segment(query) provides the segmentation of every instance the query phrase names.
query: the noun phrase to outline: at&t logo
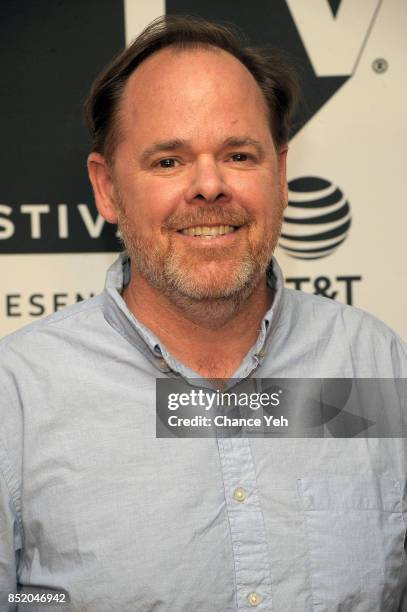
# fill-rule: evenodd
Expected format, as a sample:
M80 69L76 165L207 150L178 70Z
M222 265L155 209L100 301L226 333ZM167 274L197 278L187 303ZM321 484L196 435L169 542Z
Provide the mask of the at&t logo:
M289 182L289 197L288 206L284 215L284 223L279 245L289 256L299 259L315 260L328 256L336 250L346 239L351 223L350 205L341 189L325 179L319 177L310 176L294 179Z

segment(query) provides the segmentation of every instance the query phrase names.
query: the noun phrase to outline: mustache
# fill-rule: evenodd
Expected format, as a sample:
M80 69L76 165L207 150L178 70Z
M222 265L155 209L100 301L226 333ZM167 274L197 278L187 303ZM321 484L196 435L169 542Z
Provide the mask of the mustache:
M245 209L238 207L232 208L228 206L216 204L199 206L193 211L181 213L174 213L167 218L164 224L165 228L171 230L178 230L194 226L200 226L216 224L223 225L228 225L238 227L250 223L254 219Z

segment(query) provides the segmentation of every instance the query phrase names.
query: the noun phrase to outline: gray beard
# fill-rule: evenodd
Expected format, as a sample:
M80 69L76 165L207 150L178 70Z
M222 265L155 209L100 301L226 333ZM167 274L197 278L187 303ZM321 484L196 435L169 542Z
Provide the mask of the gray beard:
M274 219L273 230L270 236L255 250L251 247L240 262L233 283L227 287L206 287L201 285L198 278L191 277L191 273L186 273L177 253L171 250L166 253L160 252L153 241L139 238L125 213L123 204L118 205L118 222L122 241L130 257L132 265L147 282L165 296L188 320L212 329L219 328L234 317L244 306L257 287L266 280L266 270L274 250L281 230L282 218L282 208L278 220Z

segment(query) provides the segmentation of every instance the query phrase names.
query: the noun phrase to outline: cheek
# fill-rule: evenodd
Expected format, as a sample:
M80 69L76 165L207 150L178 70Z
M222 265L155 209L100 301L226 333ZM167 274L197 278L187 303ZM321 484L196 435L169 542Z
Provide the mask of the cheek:
M277 211L280 211L281 205L281 196L279 186L270 179L259 181L253 181L245 186L245 189L240 191L239 196L240 201L253 216L254 218L261 219L274 216Z
M139 180L131 186L127 200L129 207L129 212L141 227L145 228L161 226L168 216L172 214L177 208L180 202L180 193L176 186L169 184L169 181Z

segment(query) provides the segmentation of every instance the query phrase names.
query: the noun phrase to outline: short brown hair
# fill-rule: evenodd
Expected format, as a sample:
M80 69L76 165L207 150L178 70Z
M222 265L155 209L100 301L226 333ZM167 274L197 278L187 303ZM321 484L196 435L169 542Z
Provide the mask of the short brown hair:
M148 25L132 44L117 55L95 80L84 106L84 112L86 123L92 138L92 150L103 154L108 160L112 159L115 148L118 143L117 110L127 81L136 68L148 57L160 49L171 46L181 49L210 46L222 49L234 56L250 71L263 93L269 112L271 131L275 144L279 146L287 142L289 137L290 120L298 97L298 85L294 69L280 54L272 51L245 46L240 33L230 26L210 22L201 18L182 15L166 15L158 18Z

